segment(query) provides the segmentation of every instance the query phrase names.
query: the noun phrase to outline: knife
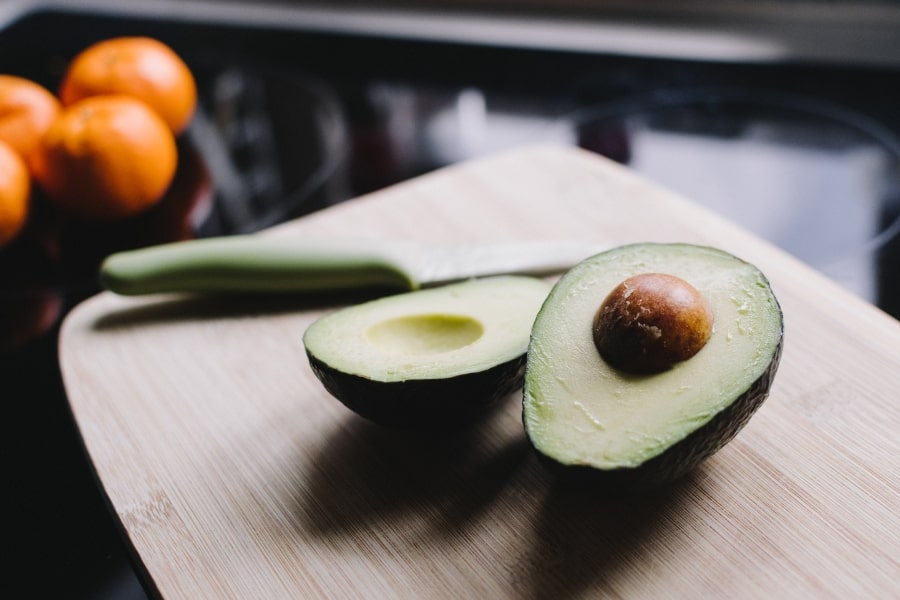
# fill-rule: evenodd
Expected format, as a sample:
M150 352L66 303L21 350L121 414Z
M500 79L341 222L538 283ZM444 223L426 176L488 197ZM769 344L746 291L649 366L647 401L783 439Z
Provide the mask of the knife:
M608 245L584 241L551 240L499 243L434 243L409 240L384 240L331 237L294 237L247 234L170 243L111 254L100 266L100 283L108 290L123 295L137 295L170 292L213 293L244 292L306 292L380 288L402 291L434 286L470 278L504 274L544 276L560 273L592 255L608 249Z

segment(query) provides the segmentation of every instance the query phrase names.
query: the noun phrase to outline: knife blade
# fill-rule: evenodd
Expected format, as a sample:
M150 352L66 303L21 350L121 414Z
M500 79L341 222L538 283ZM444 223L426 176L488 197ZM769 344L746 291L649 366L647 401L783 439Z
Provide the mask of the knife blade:
M477 277L506 274L549 275L560 273L586 258L607 249L608 245L587 241L554 240L480 243L433 243L410 240L383 240L350 238L294 237L247 234L170 243L111 254L100 267L100 282L105 289L123 295L140 295L157 293L306 292L379 288L409 290Z

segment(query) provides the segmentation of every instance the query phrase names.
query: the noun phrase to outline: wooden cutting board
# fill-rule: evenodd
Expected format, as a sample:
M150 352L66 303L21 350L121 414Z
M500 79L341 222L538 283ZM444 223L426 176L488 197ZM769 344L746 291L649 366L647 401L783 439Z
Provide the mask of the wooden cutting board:
M339 299L257 298L204 300L164 296L136 299L103 293L78 306L65 321L60 340L60 360L71 407L104 490L158 591L166 598L560 598L571 597L888 598L900 593L900 324L778 250L717 217L603 159L575 149L539 146L452 167L329 209L270 231L272 235L336 234L454 241L551 238L593 238L611 242L682 241L716 245L756 264L769 276L785 312L786 342L782 364L769 400L734 441L684 481L655 494L619 502L555 487L530 452L520 421L520 399L513 394L503 408L473 429L452 435L421 435L384 430L356 417L326 393L309 370L301 338L306 327Z

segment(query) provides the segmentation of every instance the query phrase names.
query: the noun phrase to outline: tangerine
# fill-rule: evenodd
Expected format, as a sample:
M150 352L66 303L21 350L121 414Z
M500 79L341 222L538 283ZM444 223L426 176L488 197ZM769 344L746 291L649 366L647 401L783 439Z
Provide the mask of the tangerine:
M174 177L178 161L175 137L161 117L144 103L129 95L92 96L66 107L44 136L34 161L34 177L51 203L70 213L87 220L110 221L133 216L150 208L162 198Z
M56 97L44 87L28 79L12 75L0 75L0 141L5 142L22 156L28 164L31 160L31 156L37 147L41 137L60 112L61 106Z
M145 37L118 37L97 42L81 52L71 61L60 86L59 96L65 106L87 97L108 94L127 94L142 100L159 113L176 135L180 134L188 125L196 109L197 93L194 77L187 65L170 47L156 39Z
M5 142L0 141L0 249L14 240L23 229L27 220L30 197L30 176L24 160L17 151Z

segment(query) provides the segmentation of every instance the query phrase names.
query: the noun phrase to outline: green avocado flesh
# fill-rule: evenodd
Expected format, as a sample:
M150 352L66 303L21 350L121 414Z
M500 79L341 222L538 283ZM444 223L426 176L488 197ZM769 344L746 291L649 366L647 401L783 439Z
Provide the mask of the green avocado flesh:
M464 421L503 396L521 387L526 353L532 324L551 287L546 281L530 277L502 276L467 281L436 288L400 294L341 309L318 320L306 330L303 341L314 373L333 396L364 417L389 425L422 424L429 421L437 424Z
M523 418L528 437L535 449L552 463L594 471L624 473L654 466L652 478L660 482L680 476L729 441L766 397L780 357L783 329L781 309L764 275L752 265L717 249L681 244L639 244L622 247L594 256L574 267L556 284L536 319L528 352L524 387ZM592 323L602 301L618 284L635 275L653 272L673 275L690 283L708 300L713 312L713 331L707 343L696 355L659 373L640 375L619 371L603 361L592 336Z

